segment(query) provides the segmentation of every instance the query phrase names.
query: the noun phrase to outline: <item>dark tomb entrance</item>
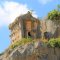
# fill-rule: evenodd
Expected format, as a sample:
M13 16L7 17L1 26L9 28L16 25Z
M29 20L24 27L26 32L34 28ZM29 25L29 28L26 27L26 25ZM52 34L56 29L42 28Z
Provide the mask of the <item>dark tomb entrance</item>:
M28 32L28 38L29 38L33 37L31 36L31 32Z
M49 32L45 32L44 34L44 38L49 40L51 38L52 34Z

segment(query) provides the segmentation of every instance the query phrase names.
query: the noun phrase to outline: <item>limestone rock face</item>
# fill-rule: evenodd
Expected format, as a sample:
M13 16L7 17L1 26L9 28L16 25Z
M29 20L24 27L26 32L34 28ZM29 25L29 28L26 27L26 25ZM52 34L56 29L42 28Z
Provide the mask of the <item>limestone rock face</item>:
M47 48L44 44L43 46L42 42L37 42L39 41L35 42L33 45L33 43L29 43L23 46L20 46L16 48L6 57L6 54L2 56L1 56L0 60L60 60L60 49L56 48L55 49L53 48Z
M47 32L51 32L53 35L55 33L57 26L54 24L55 23L50 20L47 20L46 22L47 30L46 28Z
M60 37L60 26L55 24L54 22L50 20L46 20L46 28L47 26L46 31L50 33L52 37L56 38Z

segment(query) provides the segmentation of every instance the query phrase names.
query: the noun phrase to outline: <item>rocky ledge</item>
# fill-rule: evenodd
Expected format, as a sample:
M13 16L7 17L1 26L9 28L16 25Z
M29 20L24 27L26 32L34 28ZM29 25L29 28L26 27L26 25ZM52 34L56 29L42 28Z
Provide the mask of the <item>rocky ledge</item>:
M60 49L58 48L46 48L48 47L44 45L43 47L43 44L40 42L38 41L33 44L33 43L24 44L26 45L19 46L13 50L13 51L8 54L7 52L5 53L1 56L0 55L0 60L60 60Z

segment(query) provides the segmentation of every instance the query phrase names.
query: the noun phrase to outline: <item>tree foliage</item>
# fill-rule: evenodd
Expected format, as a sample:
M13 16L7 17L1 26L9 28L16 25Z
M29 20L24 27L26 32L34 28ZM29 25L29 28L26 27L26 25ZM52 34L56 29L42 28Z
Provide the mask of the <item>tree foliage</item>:
M60 24L60 12L59 8L60 10L60 5L58 5L58 9L55 9L49 12L48 15L48 19L53 21L54 23L59 24Z

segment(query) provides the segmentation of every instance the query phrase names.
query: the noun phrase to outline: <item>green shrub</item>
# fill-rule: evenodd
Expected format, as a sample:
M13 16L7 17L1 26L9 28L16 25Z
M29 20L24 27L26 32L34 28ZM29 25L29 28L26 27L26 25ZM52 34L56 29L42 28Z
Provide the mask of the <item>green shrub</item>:
M56 39L53 38L49 40L48 45L50 47L59 47L60 49L60 38L56 38Z
M22 38L22 39L16 42L10 46L11 49L15 49L13 48L20 46L18 45L23 45L30 42L32 42L34 41L30 38Z
M56 44L56 46L60 48L60 38L57 38L56 41L57 46Z

